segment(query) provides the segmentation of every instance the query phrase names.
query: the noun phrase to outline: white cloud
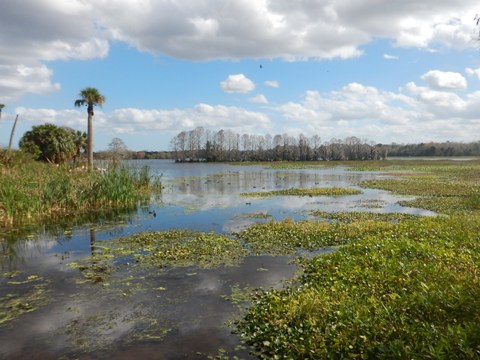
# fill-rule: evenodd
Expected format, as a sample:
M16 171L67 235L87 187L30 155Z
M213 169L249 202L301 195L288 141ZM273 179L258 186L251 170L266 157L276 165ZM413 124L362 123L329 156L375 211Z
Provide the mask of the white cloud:
M149 109L127 108L117 109L109 113L95 111L95 132L101 132L121 134L142 134L154 132L169 132L176 133L181 130L189 130L199 126L211 129L218 129L222 128L240 132L247 131L253 133L260 130L269 130L272 125L270 119L263 113L249 111L239 107L230 107L219 105L199 104L192 108L167 110L161 109ZM16 111L23 122L28 122L34 125L50 123L60 126L67 126L80 130L86 130L87 116L86 111L69 110L37 109L18 107Z
M278 82L279 81L273 80L268 80L270 81L265 81L264 84L269 87L275 88L279 88L280 86Z
M222 90L228 93L247 93L255 89L255 84L249 79L242 74L236 74L234 75L229 75L227 79L221 82L220 86L221 86Z
M14 112L19 115L21 122L28 122L32 124L32 126L40 125L46 123L50 123L59 126L67 126L79 130L85 128L86 131L87 119L87 113L76 110L58 110L43 108L39 108L35 109L22 107L17 107ZM95 114L95 122L103 122L98 119L103 117L103 113L97 111Z
M455 72L445 72L437 70L432 70L425 73L421 78L433 89L447 90L466 89L467 85L466 79L460 74Z
M467 68L465 69L467 70L465 70L468 75L478 77L476 78L480 80L480 68L475 69Z
M44 62L48 61L77 59L82 60L107 56L109 47L108 42L103 33L97 25L92 14L94 7L90 3L75 0L59 2L52 0L22 0L21 2L13 0L4 0L0 14L0 65L0 101L8 102L16 100L26 93L34 93L41 94L58 90L61 86L51 80L53 73Z
M105 57L109 50L109 41L120 41L142 51L193 60L260 58L281 58L289 60L348 58L361 56L363 46L375 39L390 39L396 46L428 48L443 46L462 48L476 46L472 39L472 14L476 14L477 0L407 0L392 2L373 0L360 0L353 3L347 0L323 1L260 0L256 1L237 0L227 1L209 0L188 2L177 0L70 0L66 1L44 0L3 0L0 15L0 64L4 65L2 75L13 80L12 86L5 82L0 89L0 100L15 98L30 92L45 92L55 90L51 74L29 82L30 87L15 87L22 77L14 71L16 66L38 69L48 66L47 61L76 59L81 60Z
M399 58L399 57L395 55L385 54L383 55L384 59L391 60L398 60Z
M319 134L323 140L352 136L384 143L397 142L410 143L432 141L477 141L480 109L480 90L462 97L450 91L436 90L426 87L417 86L413 81L405 86L406 93L382 91L376 88L357 83L350 83L340 89L323 94L313 90L306 92L302 102L288 102L275 108L285 120L283 126L293 133Z
M323 93L317 90L306 91L301 102L289 101L268 109L278 112L275 125L265 113L249 111L240 107L207 104L201 103L191 108L166 110L158 109L122 108L107 113L97 110L95 117L95 134L112 137L112 134L160 134L173 137L181 130L190 130L199 126L212 130L224 129L240 133L258 134L268 132L272 134L318 134L324 141L334 138L343 138L351 136L383 143L398 142L410 143L432 141L478 141L478 134L480 106L480 91L460 95L452 91L448 86L444 89L435 89L410 82L397 92L383 91L375 87L354 82L332 91ZM42 123L49 122L82 130L86 128L86 111L18 108L16 110L23 123L28 122L36 125ZM262 100L261 94L251 99Z
M56 91L60 90L60 84L51 82L52 71L44 65L31 66L19 65L0 65L0 102L8 102L17 99L26 92L40 94Z
M265 95L261 94L259 94L249 99L250 102L260 104L268 104L268 100Z

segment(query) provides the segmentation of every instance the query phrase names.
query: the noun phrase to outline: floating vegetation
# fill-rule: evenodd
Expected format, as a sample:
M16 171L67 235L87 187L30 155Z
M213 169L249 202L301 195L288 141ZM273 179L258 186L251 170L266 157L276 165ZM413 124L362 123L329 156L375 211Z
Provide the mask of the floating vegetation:
M178 267L197 266L201 268L212 268L220 266L231 266L238 265L243 259L245 252L238 240L232 239L225 236L213 233L196 232L185 230L170 230L170 231L150 233L142 233L127 237L117 239L108 243L109 251L113 256L132 256L137 263L159 267L164 267L171 266Z
M106 242L102 242L102 246L97 248L94 255L80 262L71 263L70 266L81 270L86 279L95 283L104 283L114 268L129 266L146 266L159 268L196 266L202 268L213 268L221 266L236 266L242 262L247 252L239 240L213 233L196 232L187 230L171 230L160 232L147 232L119 238Z
M256 211L258 212L253 212L241 214L235 218L257 219L271 219L274 217L266 211Z
M257 223L238 233L236 236L247 244L251 252L258 255L286 255L296 253L298 249L313 250L317 250L328 246L341 245L360 238L387 228L392 225L385 222L376 222L372 220L344 224L340 223L332 223L312 221L300 221L296 222L290 219L277 222Z
M49 292L48 288L49 282L41 277L36 275L27 275L17 272L0 274L0 276L7 284L5 293L0 296L0 326L1 326L26 314L34 311L50 303L48 298Z
M386 205L386 202L381 200L375 199L362 199L360 200L354 201L354 203L357 207L358 206L371 209L379 208L383 208L384 205Z
M79 283L83 283L87 281L96 284L104 284L110 275L112 271L112 266L111 262L112 256L104 254L102 255L94 255L94 257L80 261L82 263L72 262L67 265L72 268L77 269L81 271L85 280L85 281L79 281Z
M290 239L299 245L306 241L316 242L319 238L343 245L335 252L301 260L304 273L285 290L257 291L250 311L237 325L237 329L245 342L257 349L259 358L419 358L475 359L480 357L480 244L477 237L480 232L479 162L472 162L467 165L444 162L398 163L390 168L379 164L366 164L364 170L372 171L376 168L402 178L366 181L361 186L390 190L398 194L418 196L415 200L403 201L403 205L416 206L451 215L425 218L407 214L333 213L314 211L310 213L329 222L319 223L317 231L314 225L270 223L265 230L256 225L242 234L268 248L293 249L283 245Z
M351 241L334 253L318 256L304 263L304 273L298 280L298 285L282 290L258 291L253 306L238 325L238 330L245 342L258 350L258 356L263 359L280 358L418 358L476 359L480 356L480 247L477 237L480 232L480 219L477 215L427 218L407 220L381 228L377 226L377 231Z
M388 190L398 194L407 195L430 196L444 197L455 196L466 196L476 192L480 194L480 185L477 186L464 183L447 181L440 181L436 179L424 179L422 180L418 179L392 179L370 180L364 181L360 184L362 187L373 188L378 188Z
M270 169L281 170L294 170L303 169L320 168L324 168L328 165L324 162L277 162L273 163L260 163Z
M425 160L421 159L403 160L399 160L391 157L390 159L377 161L360 161L336 162L350 167L356 171L373 171L377 170L384 171L382 170L403 171L413 171L417 172L422 171L433 171L437 172L441 171L446 172L460 172L472 170L478 170L480 163L479 158L470 158L465 161L460 162L455 160L447 159L436 160L430 159Z
M153 340L157 341L163 339L172 329L166 324L159 324L156 318L151 312L140 309L135 309L125 312L120 312L112 310L102 311L100 313L76 317L65 325L57 336L66 336L74 353L85 353L100 350L104 351L116 341L120 341L125 345L137 341L149 341Z
M336 187L332 187L328 188L294 188L279 190L264 192L257 192L241 193L241 196L250 197L256 197L279 196L337 196L352 195L361 194L361 191L357 189Z
M470 212L480 210L480 185L472 184L468 182L438 180L427 178L423 179L417 178L414 179L408 178L406 179L389 179L364 181L360 185L364 187L385 189L401 195L414 195L418 197L414 200L402 201L400 204L404 206L418 207L444 214L453 214L464 211Z
M416 215L400 213L382 213L360 212L327 212L319 210L313 210L309 212L313 216L329 220L334 220L343 223L352 223L362 221L376 221L381 222L396 223L400 221L416 219L420 218L420 215Z
M224 299L230 301L234 305L240 310L245 308L247 304L249 304L252 298L252 295L255 293L256 289L249 287L240 288L239 284L236 284L231 287L231 294L222 296Z

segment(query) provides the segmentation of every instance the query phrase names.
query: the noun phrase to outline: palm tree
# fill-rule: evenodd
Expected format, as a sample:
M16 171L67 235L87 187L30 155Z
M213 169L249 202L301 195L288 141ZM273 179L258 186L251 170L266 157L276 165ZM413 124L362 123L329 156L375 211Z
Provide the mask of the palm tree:
M72 137L75 144L76 151L73 159L74 161L74 166L78 165L77 164L77 160L80 158L82 151L87 153L87 150L88 138L86 133L81 131L70 129L71 131Z
M87 106L88 120L88 128L87 132L88 140L87 148L88 158L88 168L92 170L93 162L93 119L94 113L93 108L97 105L103 105L105 102L105 97L95 88L91 87L87 87L80 91L79 95L81 98L75 101L75 106L78 107L85 105Z

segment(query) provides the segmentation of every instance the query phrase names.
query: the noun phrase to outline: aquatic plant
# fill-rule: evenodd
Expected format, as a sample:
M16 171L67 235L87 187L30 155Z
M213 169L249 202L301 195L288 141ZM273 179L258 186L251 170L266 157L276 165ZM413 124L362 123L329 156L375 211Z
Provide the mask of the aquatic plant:
M416 219L420 217L419 215L415 215L400 213L382 213L360 212L327 212L320 210L313 210L308 213L314 216L320 218L330 221L334 220L343 223L352 223L362 221L370 221L385 222L394 223L405 220L410 219Z
M402 178L365 181L361 186L385 189L404 195L416 195L417 199L401 203L434 210L451 215L425 218L401 214L335 213L315 211L310 214L325 220L317 226L323 231L311 231L316 226L302 223L255 225L239 236L246 242L250 241L262 251L270 249L294 251L288 240L298 246L311 242L319 244L321 239L342 245L335 252L301 260L304 273L284 290L257 291L247 315L237 323L237 329L245 342L257 349L259 358L296 358L309 359L374 358L378 359L413 358L476 359L480 357L480 279L480 244L477 237L480 232L478 162L465 165L432 162L421 164L404 164L393 169L380 168Z
M288 218L284 220L276 222L272 221L264 223L257 223L242 231L236 234L237 237L247 244L250 251L255 254L284 255L295 253L298 249L315 250L325 247L345 244L351 241L359 239L373 233L373 234L390 227L391 223L370 220L362 221L358 221L351 224L347 223L328 223L325 221L294 221Z
M362 192L357 189L347 188L333 187L328 188L294 188L271 191L259 192L255 192L241 193L241 196L248 197L256 197L279 196L335 196L354 195L359 194Z
M479 216L454 216L408 220L387 227L382 231L362 237L347 244L334 253L318 256L304 263L304 272L296 285L283 290L258 291L252 306L244 319L238 322L238 330L244 340L258 350L259 357L265 359L277 358L328 359L353 358L418 358L472 359L480 357L480 246L478 239L480 220Z
M170 230L159 232L145 232L125 237L118 238L97 244L95 254L81 261L69 263L70 267L81 270L86 280L95 283L104 283L109 277L111 273L120 268L131 267L154 267L158 269L167 269L173 267L183 267L196 266L200 268L213 268L221 266L236 266L242 262L247 252L239 240L230 238L224 235L212 233L198 232L186 230Z
M37 275L29 275L18 272L4 273L0 275L0 279L6 283L6 292L0 295L0 326L19 318L25 314L32 312L49 303L49 288L48 290L49 281Z

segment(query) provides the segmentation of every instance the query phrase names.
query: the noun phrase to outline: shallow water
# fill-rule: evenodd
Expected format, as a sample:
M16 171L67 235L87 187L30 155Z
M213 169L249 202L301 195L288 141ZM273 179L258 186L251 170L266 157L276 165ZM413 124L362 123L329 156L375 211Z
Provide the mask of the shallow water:
M0 270L0 301L7 301L9 294L24 294L23 303L14 306L31 310L17 319L0 324L0 358L73 358L96 359L112 358L127 359L134 357L157 359L197 359L218 354L219 349L225 349L227 354L249 359L249 351L238 346L238 339L227 325L241 312L242 302L232 301L232 296L245 293L248 289L278 287L295 275L296 267L291 263L292 257L249 256L238 266L202 269L196 267L153 269L127 267L112 274L107 285L85 282L79 270L67 264L87 258L96 247L111 239L144 231L158 231L176 228L229 234L238 231L257 221L279 220L289 217L297 220L310 218L306 210L394 212L431 215L428 211L398 206L398 201L405 199L380 190L362 189L362 194L337 197L302 197L284 196L265 198L242 197L239 193L266 191L292 188L329 187L358 187L358 182L384 176L377 173L348 171L343 167L294 170L272 170L257 166L237 166L221 164L176 164L170 161L151 160L131 163L136 166L149 165L153 174L162 175L163 193L153 199L148 206L126 213L60 222L0 233Z

